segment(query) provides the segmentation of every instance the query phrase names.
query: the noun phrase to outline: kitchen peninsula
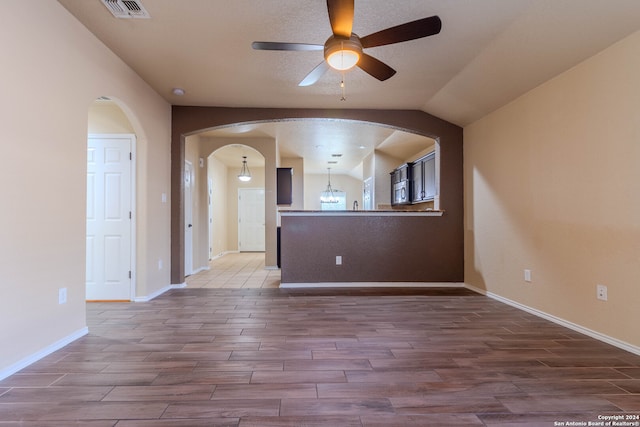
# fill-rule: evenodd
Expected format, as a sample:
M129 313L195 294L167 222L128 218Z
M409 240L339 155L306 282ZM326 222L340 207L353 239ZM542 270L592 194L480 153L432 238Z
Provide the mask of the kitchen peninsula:
M374 211L281 211L281 287L288 287L310 285L336 285L343 284L380 285L395 283L458 283L463 281L463 268L459 255L461 248L459 239L452 238L446 225L451 219L445 211L415 211L380 210Z

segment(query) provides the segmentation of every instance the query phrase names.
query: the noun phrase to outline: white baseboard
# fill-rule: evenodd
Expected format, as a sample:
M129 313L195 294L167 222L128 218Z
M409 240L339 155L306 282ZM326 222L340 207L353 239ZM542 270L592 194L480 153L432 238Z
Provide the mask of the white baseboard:
M212 261L223 257L228 254L234 254L241 253L238 251L224 251L210 258L210 261Z
M558 317L498 295L493 293L473 286L468 284L463 284L466 288L496 300L529 313L585 335L635 354L640 356L640 347L631 344L590 329Z
M180 284L172 284L165 287L147 296L135 297L132 302L148 302L168 291L172 289L177 289L184 288L188 285L185 282Z
M209 266L201 266L193 271L190 275L194 275L203 271L207 271L210 270Z
M88 334L88 327L85 327L55 342L41 350L11 365L4 369L0 370L0 381L14 374L32 364L60 349L80 338Z
M466 287L464 283L454 282L331 282L309 283L281 283L279 287L282 288L346 288L383 287L425 288L441 288L445 287L452 288Z

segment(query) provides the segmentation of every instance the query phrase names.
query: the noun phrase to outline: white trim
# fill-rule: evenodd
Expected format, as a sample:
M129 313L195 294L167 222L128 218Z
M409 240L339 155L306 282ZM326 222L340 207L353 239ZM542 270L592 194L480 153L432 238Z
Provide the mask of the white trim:
M552 322L590 337L635 354L640 356L640 347L631 344L626 342L587 328L539 310L522 304L496 294L473 286L468 284L463 284L466 288L498 301Z
M12 375L47 356L71 343L76 340L88 334L88 327L85 327L55 342L41 350L31 355L24 358L2 370L0 370L0 381Z
M131 299L135 298L137 290L137 262L136 258L137 248L137 243L136 239L137 233L137 226L136 222L137 214L136 208L137 204L137 195L136 191L137 185L137 139L135 134L130 134L131 142L131 187L130 191L131 199L131 233L130 237L131 249L131 279L132 283L131 290Z
M342 288L383 287L394 287L417 288L458 288L465 287L465 283L455 282L330 282L308 283L281 283L279 287L282 288Z
M211 261L221 258L229 254L236 254L241 252L233 250L231 251L224 251L218 254L213 256L211 259Z
M210 268L209 266L203 266L194 270L192 274L190 275L194 275L203 271L207 271L211 269Z
M135 297L132 302L148 302L152 300L166 292L173 289L179 289L184 288L188 285L184 283L179 284L172 284L165 287L149 295L145 296Z

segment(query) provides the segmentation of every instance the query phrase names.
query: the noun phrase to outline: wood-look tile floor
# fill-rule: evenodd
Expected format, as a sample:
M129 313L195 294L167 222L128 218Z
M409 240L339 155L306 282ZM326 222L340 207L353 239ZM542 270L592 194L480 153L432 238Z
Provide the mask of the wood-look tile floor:
M89 334L0 383L0 426L174 427L231 426L555 426L570 422L596 422L601 415L640 415L640 356L628 353L464 289L343 289L295 290L254 288L214 289L188 287L171 291L147 303L88 303Z

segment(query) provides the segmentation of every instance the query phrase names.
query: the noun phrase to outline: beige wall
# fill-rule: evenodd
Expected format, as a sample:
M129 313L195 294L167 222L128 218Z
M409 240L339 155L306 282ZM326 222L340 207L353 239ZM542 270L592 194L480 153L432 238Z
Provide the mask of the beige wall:
M226 166L214 156L208 156L208 175L213 182L212 201L213 210L212 214L213 218L213 222L210 231L210 237L212 244L212 249L211 253L212 257L219 256L228 251L228 230L227 223L228 219L227 198L228 189L227 180L228 175Z
M95 100L89 108L88 125L88 134L133 134L135 131L122 109L115 103L108 101Z
M169 285L170 232L170 203L160 203L163 191L170 198L170 106L118 58L109 51L58 3L47 0L4 3L0 21L0 38L13 41L3 44L3 65L0 69L0 113L3 142L0 146L0 191L3 207L0 211L0 342L4 343L0 352L0 376L7 374L51 348L86 331L85 311L86 155L89 110L95 98L108 95L123 109L137 137L137 210L136 295L149 295ZM68 289L68 303L58 305L58 288ZM159 259L164 261L165 270L157 268Z
M388 208L391 204L391 183L390 172L405 162L401 159L395 158L383 152L375 151L374 154L374 185L374 208Z
M640 346L640 140L640 54L640 33L636 33L556 78L535 89L508 105L465 128L464 156L465 188L465 281L474 286L636 347ZM596 300L596 284L608 285L608 302ZM532 283L523 281L523 269L532 269Z

